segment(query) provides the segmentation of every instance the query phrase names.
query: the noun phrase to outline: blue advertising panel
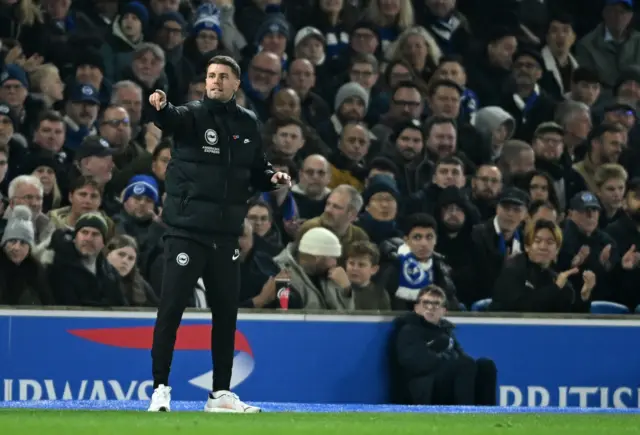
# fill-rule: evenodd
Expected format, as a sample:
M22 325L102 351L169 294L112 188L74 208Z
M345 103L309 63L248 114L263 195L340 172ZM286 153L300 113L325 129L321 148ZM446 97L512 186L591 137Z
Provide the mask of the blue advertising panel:
M640 373L640 320L571 320L451 318L458 325L457 335L466 350L475 357L488 357L495 360L499 370L499 399L502 406L544 406L639 407ZM0 400L101 400L148 400L152 392L150 361L154 313L16 311L0 310ZM388 399L387 340L391 327L389 318L365 316L265 315L240 315L237 334L232 387L243 399L251 401L326 403L385 403ZM176 400L205 400L212 383L209 315L187 313L178 334L171 375L172 397Z

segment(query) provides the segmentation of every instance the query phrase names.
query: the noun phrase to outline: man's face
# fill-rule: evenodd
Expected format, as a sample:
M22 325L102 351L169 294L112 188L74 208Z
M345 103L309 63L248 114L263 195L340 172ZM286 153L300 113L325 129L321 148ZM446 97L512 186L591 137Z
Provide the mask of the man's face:
M297 94L293 89L282 89L277 92L273 99L272 114L276 119L296 118L300 119L301 109L300 99Z
M362 87L368 91L370 91L373 87L377 81L378 77L378 72L374 70L373 64L365 63L355 63L351 68L349 72L350 81L359 83Z
M397 215L397 209L398 205L394 196L388 192L379 192L372 195L367 206L367 210L376 221L388 222L396 219Z
M301 170L299 176L300 179L299 184L308 195L312 197L319 196L329 184L331 175L327 164L325 160L314 157L308 157L304 162Z
M270 94L275 87L281 80L281 64L278 58L272 53L267 53L263 52L258 54L253 58L249 68L248 75L249 81L252 87L258 92L265 95Z
M399 88L394 95L390 105L389 111L396 117L400 119L419 119L423 109L422 97L417 89L413 88Z
M135 218L141 220L148 220L153 217L155 204L153 200L146 196L132 195L125 201L124 206L126 213Z
M304 58L309 60L315 65L319 64L323 59L325 55L325 51L324 44L320 39L313 37L308 37L302 40L296 48L297 56L299 58Z
M426 321L432 324L437 325L444 316L446 314L445 301L437 295L428 293L422 296L415 304L414 310L417 314L422 316Z
M520 152L520 153L513 161L509 162L509 168L511 174L521 174L530 172L535 169L535 155L533 149L528 149Z
M460 188L464 187L466 181L462 167L456 164L439 164L436 168L433 178L433 183L442 188L453 186Z
M499 228L503 231L514 232L518 228L526 216L527 208L523 205L512 203L501 203L497 205L496 213Z
M7 145L11 139L14 133L13 123L9 117L5 115L0 115L0 144Z
M113 147L123 149L127 147L132 137L131 125L127 111L121 107L114 108L111 108L105 111L99 128L99 132L102 137L110 143Z
M448 80L452 81L456 83L462 87L466 86L467 77L464 68L457 62L445 62L440 65L436 71L435 75L437 79L442 80Z
M635 125L636 121L636 115L634 111L630 110L625 110L622 109L618 110L606 112L604 117L605 121L614 124L620 124L628 130L630 130Z
M103 185L110 181L112 177L112 173L114 165L112 156L105 156L103 157L93 156L82 159L81 166L83 175L92 177L99 183Z
M625 207L627 212L631 218L636 224L640 224L640 191L631 190L627 193L625 203Z
M445 86L439 86L435 91L433 95L429 100L429 104L432 112L435 116L439 116L451 119L455 119L459 116L460 110L460 104L461 96L457 89Z
M297 59L292 63L286 79L289 86L296 91L301 98L304 98L311 90L315 85L316 79L315 70L312 64L307 60L303 60Z
M578 227L582 232L588 235L592 234L596 229L598 227L600 212L598 209L592 208L593 209L579 210L571 210L569 213L569 217Z
M445 123L437 124L432 127L427 138L426 146L429 150L440 158L448 157L454 154L456 149L457 132L452 123Z
M104 247L104 241L101 233L97 229L89 227L84 227L77 232L74 241L77 251L83 256L89 257L90 256L96 256Z
M535 155L538 159L554 162L559 161L562 155L564 146L563 140L563 136L558 133L552 132L546 132L533 139L533 147Z
M432 256L437 241L437 237L434 229L430 228L414 227L405 238L405 240L411 251L419 261L423 262L428 260Z
M619 98L623 98L637 103L640 99L640 84L634 80L628 80L623 82L619 88L617 95Z
M247 218L252 224L254 233L261 237L263 237L271 230L272 224L268 209L264 207L260 206L254 206L248 210Z
M132 69L134 74L139 80L145 84L150 85L154 84L160 77L164 68L164 63L162 59L158 57L156 57L152 51L148 50L133 60L132 65Z
M359 28L355 29L351 35L350 44L354 52L364 54L374 54L378 48L379 42L378 35L371 30L367 28Z
M131 41L138 41L142 34L142 24L136 15L131 13L126 13L122 18L120 27L124 35Z
M328 227L335 230L347 225L353 221L356 216L356 212L351 209L349 205L349 199L347 194L337 191L339 192L333 192L328 196L324 211L322 215L322 222Z
M591 115L586 111L580 111L575 113L571 120L566 124L565 129L565 134L568 134L578 139L586 140L592 128Z
M627 139L625 133L608 132L603 135L601 139L596 141L599 147L601 163L617 163L622 152L623 148L626 144Z
M542 206L535 212L533 216L530 217L530 221L535 223L536 222L543 219L553 222L558 222L558 217L557 213L555 209L544 206Z
M78 83L87 83L93 85L96 89L100 89L102 82L104 77L102 72L97 66L85 64L86 65L79 65L76 71L76 79Z
M29 245L25 242L21 240L8 240L3 249L5 253L9 260L15 264L21 264L25 259L28 255L30 251Z
M184 33L182 27L179 22L173 21L166 21L163 25L158 31L157 35L157 39L158 43L164 50L169 51L173 50L178 47L183 43L185 38Z
M212 30L206 29L201 29L198 33L195 39L196 46L199 52L204 54L209 53L217 49L219 45L218 33Z
M212 64L208 66L206 80L205 84L207 96L211 99L225 102L230 100L238 89L240 85L240 81L229 66L222 64Z
M78 125L86 127L91 127L96 122L99 110L99 106L92 102L71 102L67 104L67 115Z
M142 107L142 93L131 87L126 87L118 90L115 96L116 104L120 105L126 109L131 119L131 123L135 126L139 125L141 119Z
M287 40L285 36L278 32L270 32L265 35L262 40L261 45L264 50L272 52L278 55L283 55L286 49Z
M14 207L17 205L24 205L30 208L33 217L38 216L42 211L42 206L43 198L41 193L37 187L27 183L19 183L13 196L10 200L10 206Z
M570 24L564 23L558 21L552 20L549 26L549 29L547 35L547 43L553 52L557 52L564 53L568 52L575 41L576 36Z
M472 188L473 196L479 199L489 201L497 198L502 189L503 184L502 181L502 175L499 169L495 166L482 166L477 172L475 177L472 180Z
M47 194L51 193L56 183L56 174L53 168L48 166L39 166L33 171L32 175L37 176L43 186L44 193Z
M360 162L368 153L370 142L369 133L363 126L357 125L349 125L343 132L340 142L339 147L343 154L349 158L352 162Z
M298 151L305 145L304 137L301 128L297 125L291 124L283 127L279 127L273 137L274 147L279 153L291 158L295 156Z
M455 204L451 204L442 208L442 220L448 231L454 233L459 232L463 227L465 223L465 212L459 205Z
M339 107L339 114L345 122L352 121L358 122L363 120L365 115L365 105L363 101L357 97L349 97L344 100L343 104Z
M399 152L405 161L410 162L421 155L424 147L423 138L422 134L418 130L411 128L407 128L401 132L396 141L396 147Z
M74 215L79 216L85 213L98 211L101 203L101 195L99 191L92 186L87 185L77 189L73 192L69 192L69 201L71 205L71 210Z
M539 81L542 76L542 71L541 67L535 59L526 55L522 55L516 59L513 64L513 74L517 85L522 86L534 86Z
M28 90L20 81L13 79L9 79L4 82L0 88L0 99L6 102L10 106L14 109L21 109L28 94Z
M622 208L625 191L625 181L621 179L610 179L603 184L599 189L598 196L605 209L617 210Z
M581 81L577 83L572 83L571 87L572 97L573 100L585 103L590 107L596 102L600 95L601 89L601 85L598 83L590 83L585 81Z
M604 24L610 31L620 33L627 29L633 17L633 10L630 8L620 3L605 6L603 13Z
M513 36L507 36L489 44L488 49L489 56L493 64L507 70L511 68L512 62L512 58L518 47L517 39Z

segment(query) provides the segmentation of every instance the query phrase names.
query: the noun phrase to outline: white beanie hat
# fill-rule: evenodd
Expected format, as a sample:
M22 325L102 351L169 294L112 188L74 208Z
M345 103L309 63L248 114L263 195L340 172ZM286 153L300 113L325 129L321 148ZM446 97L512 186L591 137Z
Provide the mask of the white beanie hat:
M339 239L334 233L327 229L322 227L317 227L309 230L303 235L300 241L298 249L300 253L302 253L316 256L331 257L337 258L341 256L342 248Z

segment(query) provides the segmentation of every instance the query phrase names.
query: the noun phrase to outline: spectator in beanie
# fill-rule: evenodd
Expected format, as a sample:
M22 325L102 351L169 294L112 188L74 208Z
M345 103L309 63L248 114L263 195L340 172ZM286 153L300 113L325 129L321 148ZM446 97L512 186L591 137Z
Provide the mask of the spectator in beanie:
M363 121L367 112L369 104L369 93L359 84L352 81L341 86L336 94L334 108L334 113L331 117L318 127L317 131L324 143L333 149L337 148L339 142L339 138L345 125L349 122L359 122Z
M152 154L145 153L134 160L128 165L114 174L111 182L113 191L117 192L121 192L125 189L132 177L139 175L147 175L153 178L158 187L158 191L161 198L165 191L164 184L167 166L171 159L171 142L163 139L154 150Z
M121 13L113 20L111 28L111 33L106 37L105 42L101 47L101 55L104 60L104 73L107 78L112 81L115 79L117 72L123 70L126 66L131 64L133 52L144 40L144 33L149 24L149 14L147 8L141 3L137 1L130 1L121 9Z
M389 159L383 156L373 158L367 167L367 176L365 182L365 189L369 184L371 179L377 175L384 175L394 180L395 182L398 173L398 169L394 163Z
M27 154L26 144L25 146L14 136L16 124L16 118L9 105L0 101L0 147L6 149L10 158L7 163L6 181L9 181L13 178L21 173L21 169Z
M75 64L75 71L71 82L81 83L90 85L98 91L98 97L101 106L106 106L110 101L112 90L111 82L105 77L105 62L100 52L93 49L87 49L77 54Z
M29 208L23 205L14 206L8 218L8 222L0 241L0 305L47 305L54 303L52 298L44 269L33 255L35 239L31 212Z
M405 311L411 307L418 298L420 290L432 284L440 286L448 295L448 307L453 310L459 310L455 286L451 278L451 270L441 255L435 252L435 247L437 240L437 225L434 219L429 215L419 213L406 217L404 243L399 246L395 254L380 273L376 281L389 292L391 300L391 306L393 310Z
M275 54L280 61L282 70L287 70L288 58L286 51L289 40L293 35L290 25L283 14L269 14L257 30L254 44L258 52L263 51L267 51Z
M120 287L128 306L143 307L158 307L159 295L156 295L150 285L142 276L137 265L138 247L136 240L128 235L122 234L112 238L105 248L105 252L106 258L110 265L116 270L120 277Z
M326 69L327 59L325 48L326 41L325 37L319 29L310 26L306 26L298 31L294 39L294 48L295 58L301 58L309 60L320 74L330 72Z
M186 57L190 62L196 74L206 70L208 61L213 57L220 54L228 54L224 44L222 30L219 15L210 13L215 6L211 4L203 4L198 8L190 29L190 33L187 37L184 44L184 53Z
M124 306L126 302L120 288L120 278L118 273L109 263L102 252L107 238L108 223L100 213L90 212L82 215L76 220L73 231L63 230L57 230L53 235L48 250L42 253L41 262L46 267L48 278L56 304L70 306L115 307Z
M27 74L23 68L15 64L11 64L6 66L4 70L0 75L0 101L4 101L11 109L15 120L14 125L15 133L20 133L23 137L27 138L31 137L36 126L38 118L45 109L45 105L43 101L33 96L29 95L30 85Z
M394 179L385 175L377 175L369 179L367 188L363 191L364 212L359 215L356 225L363 229L368 235L370 240L377 245L388 239L396 237L402 237L402 232L399 228L398 223L398 215L400 196L396 183Z
M146 175L137 175L132 178L122 194L123 211L113 217L116 234L126 234L133 237L139 245L147 235L148 229L151 223L156 217L156 207L161 206L158 187L153 177Z
M561 269L559 273L553 269L563 239L562 232L555 222L544 220L539 220L528 225L525 234L525 253L516 254L508 259L495 284L490 311L524 312L531 313L556 312L565 313L573 312L576 299L588 304L591 297L591 293L596 283L596 278L593 272L586 270L581 273L579 268ZM578 295L568 278L580 275L583 282Z
M301 297L303 309L310 309L346 310L351 311L355 309L354 296L350 281L344 269L338 265L337 260L343 255L341 242L334 233L325 228L316 227L305 232L296 247L291 244L277 256L274 260L282 270L286 271L290 279L292 291Z

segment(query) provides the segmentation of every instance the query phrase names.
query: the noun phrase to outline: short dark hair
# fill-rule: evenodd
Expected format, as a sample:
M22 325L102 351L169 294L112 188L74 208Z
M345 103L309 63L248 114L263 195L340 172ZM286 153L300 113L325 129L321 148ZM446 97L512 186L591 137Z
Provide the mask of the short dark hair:
M405 235L409 235L413 229L418 228L431 228L437 232L437 224L435 220L431 215L424 213L416 213L407 217L405 221L405 232L404 230Z
M430 84L428 91L428 96L431 97L434 95L438 88L442 87L454 89L459 93L460 97L462 97L464 93L464 89L454 81L446 79L440 79L442 80L437 80Z
M170 149L171 147L171 142L166 139L162 139L158 144L154 150L152 154L152 161L154 161L158 159L162 151L166 149Z
M462 56L455 54L448 54L450 55L445 55L441 57L438 63L438 67L446 63L457 63L464 67L463 64L464 61Z
M535 200L537 201L532 201L528 209L528 214L531 216L535 215L540 209L545 208L549 209L550 210L554 210L557 214L558 210L557 208L551 201L547 200Z
M228 56L221 55L217 55L210 59L207 65L207 70L210 65L219 64L228 66L233 72L237 79L241 77L241 69L239 65L232 57Z
M617 124L607 122L603 122L593 128L588 137L589 146L593 140L600 139L607 133L624 133L627 131L623 127Z
M444 165L451 165L460 166L463 172L465 171L465 166L463 161L458 157L451 155L452 156L448 156L438 159L435 165L434 169L437 169L439 166Z
M84 188L82 187L89 186L95 188L102 196L102 192L99 184L93 177L81 175L73 179L69 187L69 192L72 193L79 189Z
M56 111L50 110L41 114L38 119L38 126L44 121L55 122L59 122L64 123L64 119L60 113Z
M393 88L391 94L393 98L399 89L415 89L420 95L422 98L423 93L419 86L414 82L405 80L396 84Z
M298 172L298 168L295 162L292 160L283 156L275 155L270 158L270 162L272 166L287 167L289 171L289 174L292 178Z
M304 123L300 120L296 118L292 117L287 117L283 119L274 118L274 131L276 131L280 128L285 127L291 125L295 125L299 127L304 135L305 131L305 127Z
M376 245L369 241L358 241L354 242L347 246L345 258L347 259L352 258L363 257L367 257L371 262L372 266L378 265L380 260L380 253Z
M429 137L431 131L434 126L444 124L451 124L457 130L457 124L455 120L449 118L437 116L430 116L426 121L423 129L423 133L425 137Z
M434 284L430 284L419 291L416 301L416 305L423 295L430 294L436 296L443 300L446 303L447 300L446 293L440 286Z

